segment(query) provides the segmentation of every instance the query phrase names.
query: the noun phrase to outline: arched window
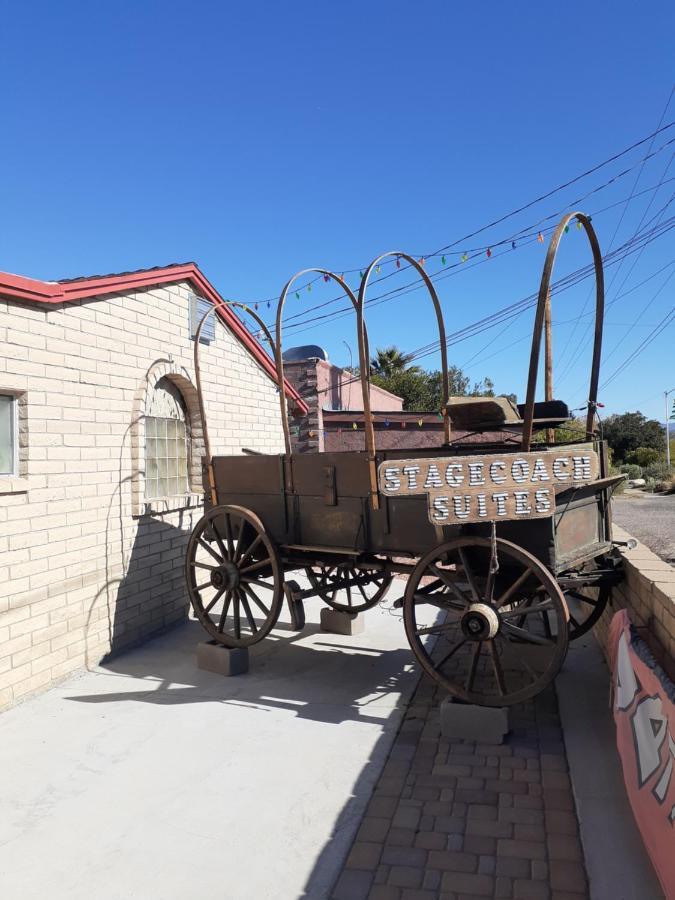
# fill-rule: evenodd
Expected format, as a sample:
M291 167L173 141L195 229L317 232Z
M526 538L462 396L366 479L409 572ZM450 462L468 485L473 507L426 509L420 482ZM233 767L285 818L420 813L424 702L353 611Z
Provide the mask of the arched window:
M156 384L150 397L145 420L145 498L150 499L181 496L189 491L190 424L186 404L179 390L168 377L162 377Z

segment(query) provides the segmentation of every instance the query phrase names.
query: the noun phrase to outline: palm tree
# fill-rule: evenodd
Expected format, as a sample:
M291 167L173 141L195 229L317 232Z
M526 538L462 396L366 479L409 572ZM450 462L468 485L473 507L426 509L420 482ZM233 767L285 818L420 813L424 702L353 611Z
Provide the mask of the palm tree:
M389 377L395 373L408 368L408 364L412 358L412 354L404 354L395 344L385 348L377 348L376 352L376 356L371 359L371 373L383 377ZM411 367L416 370L419 367Z

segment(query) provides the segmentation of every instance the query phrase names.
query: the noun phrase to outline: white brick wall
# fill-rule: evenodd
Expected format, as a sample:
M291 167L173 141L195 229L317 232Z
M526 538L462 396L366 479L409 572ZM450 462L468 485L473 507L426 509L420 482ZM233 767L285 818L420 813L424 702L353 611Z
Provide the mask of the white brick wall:
M143 515L143 411L148 385L167 372L183 386L194 428L199 418L190 384L194 385L193 349L188 322L189 284L183 284L55 306L0 301L0 388L24 391L21 423L23 448L20 478L0 481L0 709L84 665L95 663L111 651L134 643L184 617L187 602L182 567L187 535L201 513L195 498L182 509ZM211 448L215 454L238 454L244 446L268 453L284 452L276 386L230 332L218 321L215 342L202 346L200 357ZM200 494L199 460L194 461L192 489Z

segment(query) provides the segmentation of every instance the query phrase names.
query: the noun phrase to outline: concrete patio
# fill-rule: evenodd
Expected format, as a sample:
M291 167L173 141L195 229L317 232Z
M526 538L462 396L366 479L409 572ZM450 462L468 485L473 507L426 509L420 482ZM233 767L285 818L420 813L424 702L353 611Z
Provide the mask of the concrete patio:
M597 647L589 637L571 651L556 688L512 711L512 732L503 747L481 747L442 739L438 725L439 692L417 673L398 612L390 608L405 582L396 581L383 606L367 613L365 633L349 637L322 633L318 628L319 604L308 604L308 627L298 635L284 619L271 637L253 649L249 675L228 679L196 669L196 646L205 633L192 621L91 671L85 671L0 716L0 894L10 900L130 900L304 898L344 900L459 900L476 896L515 898L655 900L661 896L626 802L606 699L607 675ZM606 859L612 847L620 859ZM580 844L577 810L582 814Z

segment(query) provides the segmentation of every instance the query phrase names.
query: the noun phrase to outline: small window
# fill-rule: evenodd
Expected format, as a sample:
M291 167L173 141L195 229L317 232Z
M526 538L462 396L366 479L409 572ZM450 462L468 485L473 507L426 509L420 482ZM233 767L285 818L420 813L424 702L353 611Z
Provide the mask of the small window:
M205 315L213 306L211 302L194 294L190 294L189 302L190 330L191 339L196 339L197 330L202 319ZM206 319L200 335L200 343L208 344L215 340L215 314Z
M17 463L16 434L16 397L12 395L0 395L0 475L16 475Z
M163 378L158 381L151 399L149 413L145 419L146 447L146 460L145 493L146 499L153 499L183 495L189 491L188 470L189 423L186 407L180 392L169 379Z

